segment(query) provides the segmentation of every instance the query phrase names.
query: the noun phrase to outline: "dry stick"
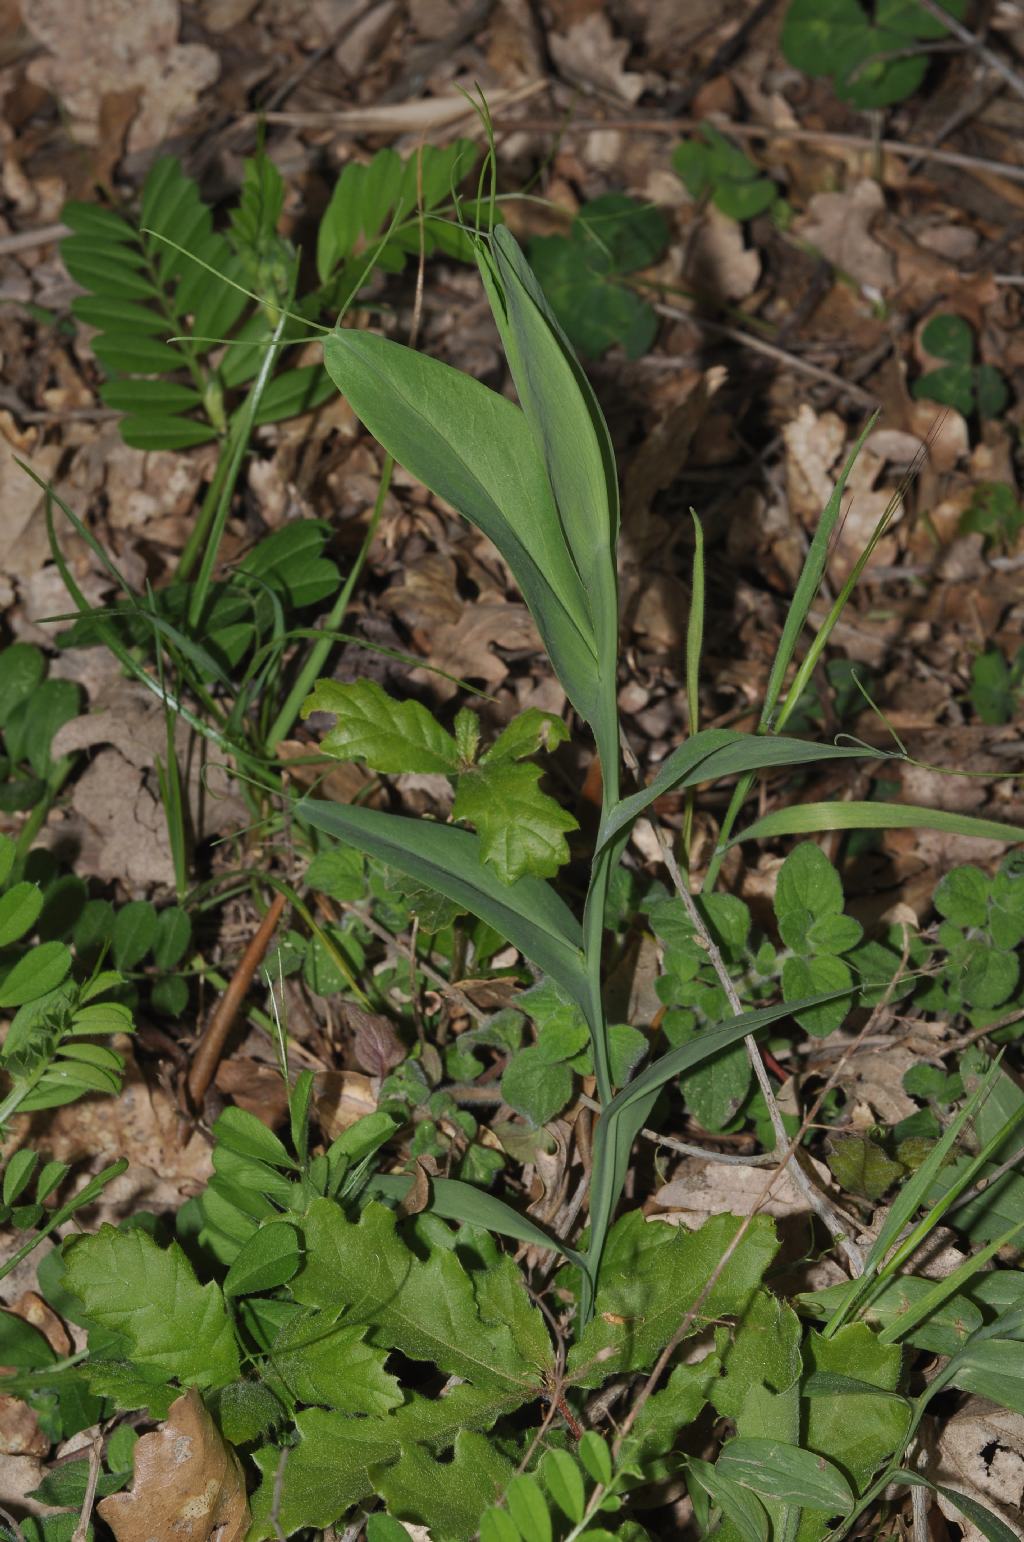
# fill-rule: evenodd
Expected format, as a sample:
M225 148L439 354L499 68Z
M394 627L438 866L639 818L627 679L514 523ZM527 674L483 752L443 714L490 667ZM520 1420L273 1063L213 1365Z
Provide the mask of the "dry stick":
M854 1275L862 1275L864 1266L860 1250L846 1235L847 1227L817 1188L790 1145L775 1094L755 1038L749 1033L744 1040L750 1062L766 1104L776 1139L775 1161L782 1167L790 1162L790 1174L815 1214L819 1217L843 1252ZM670 842L647 820L659 842L665 863L699 941L706 951L735 1016L742 1016L743 1007L720 953L683 879Z
M245 951L198 1044L188 1076L188 1092L194 1106L199 1108L216 1071L228 1037L237 1018L253 977L268 948L286 903L285 894L278 892L274 896L258 929Z
M977 34L973 33L954 16L935 0L919 0L920 6L935 19L971 51L975 53L989 68L999 75L1018 96L1024 99L1024 79L1005 62L1000 55L991 50Z
M535 132L590 132L602 130L659 134L695 131L706 121L736 138L758 140L787 140L796 143L835 145L839 147L892 154L902 158L926 160L958 168L1000 175L1011 181L1024 183L1024 169L993 160L891 139L874 140L871 136L768 125L740 124L716 114L704 120L689 118L637 119L581 119L572 121L532 119L525 123L514 121L495 126L498 133L512 133L526 128Z
M102 1435L98 1435L91 1443L89 1451L87 1484L79 1519L71 1538L71 1542L87 1542L90 1520L95 1502L96 1492L101 1470L101 1458L103 1439Z
M832 371L812 363L737 328L713 321L690 311L663 303L656 303L653 307L656 312L671 319L689 322L712 334L724 337L843 392L862 405L873 410L879 406L879 398Z
M777 1158L773 1153L765 1154L738 1155L714 1151L643 1127L638 1133L650 1142L684 1155L729 1165L754 1166L775 1166ZM582 1093L579 1100L586 1108L599 1113L601 1105L595 1100ZM458 1099L458 1089L448 1088L454 1094Z
M60 240L72 234L71 228L61 223L55 223L50 225L11 233L0 237L0 256L12 255Z

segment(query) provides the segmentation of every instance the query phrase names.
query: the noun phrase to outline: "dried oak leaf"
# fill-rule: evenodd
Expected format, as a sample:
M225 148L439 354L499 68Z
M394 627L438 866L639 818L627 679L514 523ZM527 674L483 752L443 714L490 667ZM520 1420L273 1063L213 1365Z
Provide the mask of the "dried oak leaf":
M438 626L432 637L428 660L432 670L417 669L409 676L413 682L427 684L438 698L446 700L457 693L457 685L443 675L481 682L492 693L507 678L508 666L493 650L494 645L515 652L525 650L541 652L541 644L528 610L521 604L490 600L482 600L466 610L456 623ZM442 670L445 674L435 674L433 670Z
M982 1398L972 1396L959 1411L942 1423L935 1452L931 1456L927 1474L934 1481L969 1495L997 1514L1019 1537L1024 1503L1024 1418ZM963 1542L984 1542L983 1534L941 1494L936 1501L945 1517L963 1528Z
M865 179L840 192L825 192L814 195L810 201L807 214L796 226L800 237L815 247L836 267L850 275L866 290L884 292L895 285L896 275L893 258L871 233L872 222L885 208L884 196L876 181Z
M250 1520L242 1469L235 1453L224 1441L194 1388L171 1404L167 1421L158 1430L141 1438L135 1447L133 1484L130 1490L107 1497L96 1508L119 1542L151 1542L155 1538L175 1538L182 1542L243 1542Z
M129 133L128 151L137 152L163 143L196 106L200 92L216 80L221 69L218 55L206 45L178 43L181 15L178 0L79 0L69 7L64 0L22 0L24 26L45 52L29 62L29 78L58 98L70 118L72 133L81 143L96 144L99 138L101 104L107 92L138 89L142 101Z
M609 18L601 11L594 11L568 26L566 33L552 32L548 38L550 52L563 78L571 84L610 93L630 103L635 103L646 88L646 79L643 73L627 71L624 67L631 46L627 39L615 40Z

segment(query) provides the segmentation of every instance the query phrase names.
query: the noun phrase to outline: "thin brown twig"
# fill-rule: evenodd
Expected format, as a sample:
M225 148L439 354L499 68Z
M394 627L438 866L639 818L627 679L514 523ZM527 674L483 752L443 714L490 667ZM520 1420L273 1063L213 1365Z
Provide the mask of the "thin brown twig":
M785 126L737 123L716 113L706 119L682 118L645 119L641 118L579 119L565 124L562 120L530 118L526 124L515 121L495 125L498 132L519 132L525 127L535 132L591 132L599 130L659 134L674 134L696 131L705 120L736 138L745 139L829 145L874 153L879 151L907 159L917 158L962 169L1002 176L1013 182L1024 183L1024 169L998 161L891 139L875 139L870 136L820 130L801 129Z
M727 339L841 391L865 407L874 410L879 406L878 398L854 383L846 380L835 372L813 363L737 328L715 321L679 307L659 302L652 307L656 312L671 319L690 322L703 330Z
M650 1142L684 1155L729 1165L758 1166L775 1165L776 1159L774 1154L735 1155L711 1150L647 1128L642 1128L638 1134ZM586 1108L600 1113L600 1103L582 1093L579 1100ZM458 1097L458 1090L452 1094Z
M69 1542L87 1542L91 1517L93 1511L101 1468L101 1461L103 1438L101 1434L93 1439L89 1447L87 1484L79 1518Z
M776 1139L775 1161L781 1170L788 1162L790 1175L813 1211L824 1224L845 1255L852 1273L859 1277L864 1267L861 1251L847 1236L847 1226L800 1163L799 1155L788 1140L780 1109L756 1040L752 1034L746 1034L744 1041L748 1056L767 1108ZM700 944L706 951L734 1015L743 1016L743 1007L721 955L684 881L669 840L648 820L659 843L666 866Z
M194 1107L199 1108L216 1071L228 1037L237 1018L253 977L268 948L285 906L286 896L279 891L274 896L260 925L245 951L198 1044L188 1076L188 1091Z
M987 46L983 39L971 31L936 0L919 0L919 5L944 27L969 50L974 53L1020 97L1024 100L1024 79L995 52Z

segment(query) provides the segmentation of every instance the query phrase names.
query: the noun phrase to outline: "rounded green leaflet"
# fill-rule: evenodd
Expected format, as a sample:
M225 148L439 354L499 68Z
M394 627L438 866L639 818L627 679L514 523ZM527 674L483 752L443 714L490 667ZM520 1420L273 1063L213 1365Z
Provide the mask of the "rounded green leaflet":
M112 948L115 965L120 970L129 970L137 966L151 949L157 934L157 913L151 904L145 901L130 901L116 912L113 927Z
M16 884L0 897L0 948L8 946L29 931L39 917L43 903L43 896L36 884L26 882Z
M577 1449L577 1453L581 1462L589 1475L598 1483L607 1486L611 1483L613 1470L612 1458L607 1442L596 1431L588 1430L581 1437Z
M242 1247L229 1269L223 1285L224 1294L229 1297L257 1293L279 1286L292 1278L299 1268L301 1257L298 1234L293 1227L283 1222L272 1221L255 1232Z
M512 1479L508 1485L505 1495L506 1506L524 1542L552 1542L552 1526L547 1502L539 1483L532 1475L522 1474Z
M71 968L71 954L66 945L60 941L45 942L32 949L14 964L0 980L0 1007L19 1007L44 995L55 988L65 979Z
M585 1509L585 1491L582 1473L575 1459L566 1451L551 1449L544 1454L539 1469L542 1479L553 1500L572 1523L577 1524L582 1520Z
M480 1542L524 1542L519 1529L506 1511L496 1507L492 1507L485 1512L481 1519L479 1535Z

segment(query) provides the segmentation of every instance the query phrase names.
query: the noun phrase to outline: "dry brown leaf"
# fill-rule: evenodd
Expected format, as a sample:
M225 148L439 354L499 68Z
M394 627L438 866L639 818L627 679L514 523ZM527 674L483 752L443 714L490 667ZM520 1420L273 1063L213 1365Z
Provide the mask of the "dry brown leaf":
M86 144L99 144L101 104L107 93L138 90L141 101L129 133L128 150L137 152L162 143L195 108L200 93L217 79L221 69L217 53L203 44L179 44L180 8L177 0L74 0L22 0L23 20L32 37L46 52L28 63L29 79L54 94L67 114L74 137Z
M373 1113L377 1106L377 1084L373 1078L356 1071L332 1071L317 1074L314 1081L314 1104L318 1120L327 1138L333 1140L367 1114Z
M428 661L433 668L459 678L482 682L488 691L494 691L506 678L509 668L493 650L495 645L510 650L540 651L541 645L531 617L525 606L501 601L481 601L466 610L456 623L438 627L432 638ZM412 681L429 686L432 692L444 701L456 693L458 685L439 674L419 668L410 675Z
M28 1404L16 1397L0 1395L0 1454L19 1456L42 1456L48 1451L50 1443L40 1427L37 1414Z
M712 301L736 301L746 298L754 291L761 273L761 259L756 249L746 247L741 223L727 216L712 205L706 210L688 251L685 275L701 295Z
M1020 1521L1024 1506L1024 1417L981 1398L972 1396L962 1408L938 1425L936 1446L930 1454L927 1472L931 1480L966 1493L997 1514L1019 1536L1024 1536ZM936 1501L944 1516L963 1528L963 1542L984 1542L983 1534L946 1499L938 1495Z
M243 1110L252 1114L272 1129L282 1122L288 1111L288 1095L287 1088L277 1067L245 1056L233 1055L218 1066L214 1082L218 1090L231 1098Z
M16 464L15 456L27 462L42 479L53 477L62 451L58 445L36 447L38 436L35 430L20 433L9 412L0 412L0 605L10 604L13 596L5 581L11 578L24 578L38 570L49 558L49 545L43 512L43 493L37 484Z
M780 1218L809 1212L808 1202L785 1170L772 1175L769 1169L730 1163L706 1162L699 1158L685 1158L675 1170L674 1177L657 1192L654 1202L667 1213L653 1215L650 1219L681 1225L695 1231L710 1216L727 1212L742 1217L756 1211ZM835 1192L830 1170L815 1160L813 1166L822 1190ZM767 1199L759 1204L768 1179L772 1181Z
M40 1296L35 1291L25 1291L10 1308L11 1312L37 1329L45 1338L58 1357L64 1357L72 1352L72 1342L62 1321Z
M815 247L835 266L851 276L870 294L883 293L895 284L895 264L890 254L871 234L871 225L885 207L884 193L874 180L863 179L842 192L816 194L810 201L807 215L795 223L800 237Z
M194 1388L171 1404L167 1421L157 1430L140 1438L135 1448L133 1485L128 1491L105 1498L96 1508L119 1542L154 1542L155 1538L174 1538L178 1542L243 1542L250 1519L241 1465L233 1450L224 1441Z
M551 55L564 79L574 85L610 93L632 104L636 102L646 88L646 79L643 73L627 71L624 66L631 47L627 39L616 40L608 16L602 11L595 11L570 25L565 33L551 32L547 36Z

